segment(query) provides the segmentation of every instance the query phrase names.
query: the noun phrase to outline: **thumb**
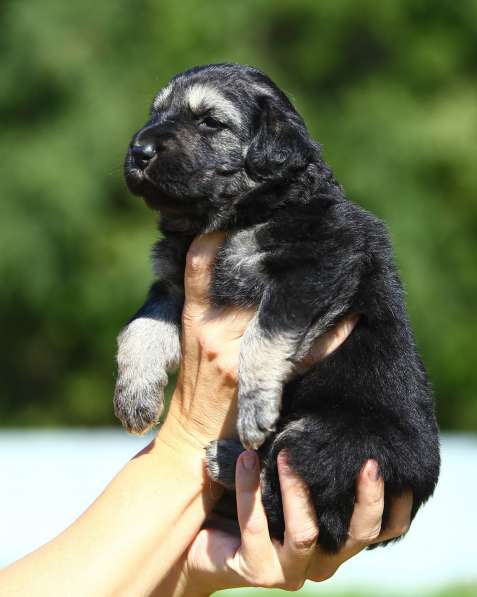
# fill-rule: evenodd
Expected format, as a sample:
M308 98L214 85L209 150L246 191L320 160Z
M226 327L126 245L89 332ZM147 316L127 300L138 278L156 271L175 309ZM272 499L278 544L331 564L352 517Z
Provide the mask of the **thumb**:
M185 286L185 295L186 303L190 305L207 306L209 302L209 289L211 273L217 253L225 237L223 233L217 232L197 236L190 245L186 258L185 278L184 282Z

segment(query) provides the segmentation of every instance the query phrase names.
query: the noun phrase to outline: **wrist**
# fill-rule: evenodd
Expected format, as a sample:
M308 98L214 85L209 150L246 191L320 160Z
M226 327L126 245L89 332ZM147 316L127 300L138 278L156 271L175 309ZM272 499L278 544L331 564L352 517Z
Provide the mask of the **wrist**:
M187 563L187 553L181 557L181 558L172 568L167 578L160 583L153 594L153 597L159 597L165 595L172 597L208 597L218 589L208 589L190 577L190 572Z
M173 597L208 597L223 588L221 586L217 586L215 575L197 573L197 570L191 569L190 552L190 547L188 555L187 553L181 572L180 579L178 585L180 587L178 595Z
M208 442L203 443L196 434L192 433L168 413L167 417L153 441L147 449L162 462L167 462L169 469L186 483L195 487L197 492L201 493L211 509L223 493L223 487L211 480L207 473L205 455L205 448Z

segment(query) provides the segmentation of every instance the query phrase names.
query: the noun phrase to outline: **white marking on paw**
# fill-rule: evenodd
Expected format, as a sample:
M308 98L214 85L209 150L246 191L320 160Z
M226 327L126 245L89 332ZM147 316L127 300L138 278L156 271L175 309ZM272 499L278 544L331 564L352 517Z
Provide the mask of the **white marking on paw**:
M114 400L116 413L128 430L135 433L143 433L157 422L162 409L163 390L168 380L167 373L176 368L180 360L180 345L178 329L174 323L147 317L139 317L131 322L118 337L118 376Z

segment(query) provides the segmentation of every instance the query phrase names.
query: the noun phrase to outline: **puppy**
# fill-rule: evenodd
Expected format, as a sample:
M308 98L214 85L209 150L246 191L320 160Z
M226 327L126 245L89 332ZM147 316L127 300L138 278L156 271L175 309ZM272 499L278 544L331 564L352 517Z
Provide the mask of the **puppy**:
M386 227L378 218L348 200L322 157L320 146L309 136L305 124L284 93L268 77L254 68L227 63L194 68L176 76L154 99L148 122L133 136L124 164L128 188L161 214L160 227L163 239L153 249L156 279L146 301L119 336L118 377L114 400L116 414L129 432L142 433L158 422L169 372L178 366L180 358L180 320L184 297L183 280L186 253L193 237L202 232L226 231L226 239L216 259L209 295L216 306L256 307L256 314L244 334L240 351L237 430L239 439L215 441L207 450L209 475L229 489L233 488L235 463L243 447L259 450L263 499L272 536L282 539L284 526L276 462L278 451L287 449L292 466L308 484L320 526L319 544L328 552L336 552L345 542L355 497L355 480L365 460L376 459L385 484L384 529L388 519L390 500L410 488L414 494L412 516L435 489L440 465L438 434L430 385L416 349ZM304 372L299 365L316 340L350 312L361 316L353 332L339 349Z

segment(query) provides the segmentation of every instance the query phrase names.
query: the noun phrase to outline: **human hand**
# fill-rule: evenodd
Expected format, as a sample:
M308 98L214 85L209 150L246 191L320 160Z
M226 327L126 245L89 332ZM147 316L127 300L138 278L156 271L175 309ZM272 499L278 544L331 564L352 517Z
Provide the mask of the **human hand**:
M176 585L175 596L207 595L220 589L248 586L278 588L294 591L300 589L305 580L322 581L331 577L341 564L371 544L395 538L403 534L409 526L413 495L407 493L393 501L386 531L380 532L384 505L384 484L375 461L368 460L363 467L356 482L356 501L350 525L348 540L340 551L333 555L324 553L316 542L319 535L315 512L305 484L288 465L284 451L278 455L278 467L286 530L283 544L270 538L266 518L261 499L258 458L254 452L245 452L239 458L236 471L236 483L238 516L242 538L230 535L220 530L204 529L199 532L181 563L181 579Z
M158 437L184 440L201 451L211 440L235 434L237 376L240 340L256 309L241 309L234 307L218 309L211 306L209 299L209 286L211 273L217 252L224 238L222 232L198 236L192 243L187 256L185 276L185 302L182 319L182 359L176 388L172 397L168 414Z
M201 450L212 440L235 435L237 377L240 341L256 309L241 309L234 307L219 309L212 307L209 300L209 286L211 273L217 252L224 238L222 232L198 236L192 243L187 256L185 276L185 302L182 320L182 360L177 384L166 420L159 435L171 442L180 437ZM335 350L350 334L357 320L357 316L349 316L317 341L300 365L299 370L303 371Z
M186 270L186 301L183 318L183 365L169 414L170 427L177 435L177 429L185 430L194 444L201 447L207 444L210 439L231 435L234 430L238 359L240 340L253 314L253 310L241 311L236 309L218 310L211 308L208 299L209 278L216 253L223 239L223 235L216 234L198 238L191 247ZM339 554L330 558L314 547L306 550L306 557L294 546L293 532L290 541L282 547L268 537L268 543L276 553L269 561L281 567L281 571L265 569L266 576L255 577L253 570L229 569L224 554L236 553L241 542L221 531L203 530L195 539L186 557L179 562L166 580L168 594L182 595L192 587L191 594L198 595L198 583L205 586L210 581L211 590L216 590L222 586L256 585L275 586L296 586L305 579L304 569L309 568L309 577L316 579L332 574L341 563L356 553L362 541L355 533ZM321 338L302 362L301 368L305 369L332 352L348 337L358 318L350 316ZM288 509L303 513L314 523L316 536L316 523L312 507L302 508L307 491L284 462L280 462L279 467L285 495L294 487L299 489L297 496L284 497L284 504L291 504ZM362 532L363 516L357 506L356 532ZM296 567L293 553L305 562L306 566ZM258 493L255 497L261 505ZM290 579L289 570L294 571ZM160 593L166 585L161 585ZM241 557L240 562L247 562Z

